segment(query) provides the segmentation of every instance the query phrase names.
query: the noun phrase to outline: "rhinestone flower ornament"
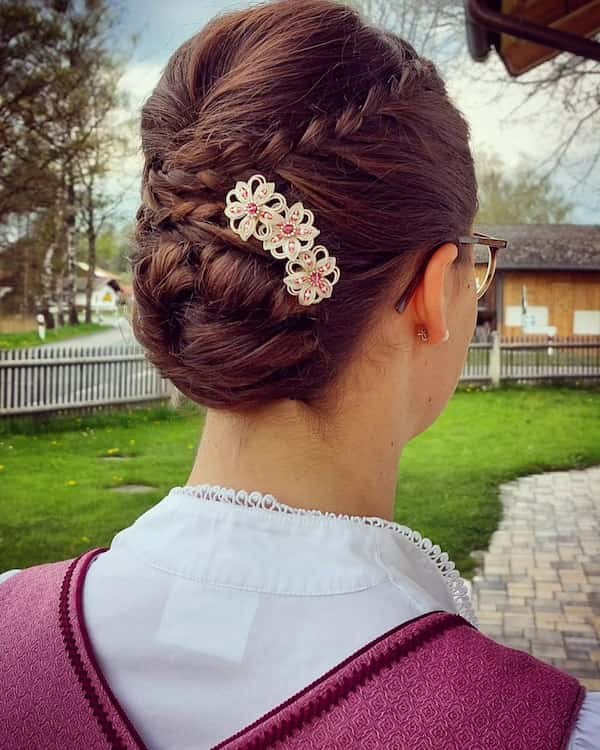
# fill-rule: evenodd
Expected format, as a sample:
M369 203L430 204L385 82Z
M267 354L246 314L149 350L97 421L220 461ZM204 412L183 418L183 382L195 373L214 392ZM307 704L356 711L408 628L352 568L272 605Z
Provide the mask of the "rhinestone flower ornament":
M289 259L286 265L288 275L283 279L290 294L298 295L300 304L309 305L324 298L330 297L332 293L332 288L340 276L340 272L333 257L329 256L326 248L322 244L310 249L301 251L297 259Z
M311 305L331 296L333 287L341 274L334 257L330 256L324 244L313 247L315 238L320 232L313 224L315 215L299 201L288 207L284 196L274 190L275 184L259 174L254 174L247 182L237 181L235 187L227 193L224 213L229 219L230 227L245 241L253 236L262 241L264 249L279 259L287 258L284 283L290 293L297 296L301 305Z
M269 250L274 257L296 259L301 249L311 247L314 239L320 232L313 226L314 216L312 212L304 208L301 202L297 202L285 210L285 216L272 222L272 232L269 239L265 241L265 249Z
M230 220L230 227L246 241L250 236L254 236L258 239L263 239L270 235L270 226L272 222L283 222L283 217L278 213L285 205L285 198L280 194L274 192L275 184L267 181L262 175L254 175L247 182L237 181L235 187L227 193L225 213ZM240 220L238 224L234 224L236 220ZM258 186L254 186L258 181Z

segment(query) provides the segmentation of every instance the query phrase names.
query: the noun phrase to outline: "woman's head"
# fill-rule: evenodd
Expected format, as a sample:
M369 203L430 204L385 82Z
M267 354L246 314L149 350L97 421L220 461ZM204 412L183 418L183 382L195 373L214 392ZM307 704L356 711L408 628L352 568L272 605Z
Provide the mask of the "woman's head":
M346 376L377 342L393 343L405 366L415 366L405 382L426 384L428 377L439 392L438 412L456 385L475 323L476 307L469 250L447 241L470 232L477 207L477 188L467 122L451 101L433 63L420 57L411 45L391 33L368 25L353 8L328 0L281 0L218 16L174 53L142 111L141 132L145 166L132 265L134 276L134 333L159 371L192 400L208 407L243 412L291 397L319 412L336 402ZM265 176L291 205L299 200L314 213L319 240L336 259L341 274L330 298L305 307L284 286L285 262L266 252L258 239L243 240L230 227L224 212L227 191L257 172ZM393 306L426 256L436 247L422 282L403 316ZM415 315L429 330L430 342L423 342L415 336ZM436 330L447 322L451 340L440 345Z

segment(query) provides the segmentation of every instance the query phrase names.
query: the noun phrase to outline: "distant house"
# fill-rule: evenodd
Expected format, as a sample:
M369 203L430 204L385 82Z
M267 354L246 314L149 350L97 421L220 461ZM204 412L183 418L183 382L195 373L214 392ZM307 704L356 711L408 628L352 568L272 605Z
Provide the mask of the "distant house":
M6 324L0 323L0 330L5 329L11 331L21 326L15 320L24 318L20 312L23 302L24 293L23 288L27 280L32 288L37 288L41 294L41 283L39 279L21 278L22 268L16 263L8 268L0 268L0 316ZM91 304L93 317L105 313L111 313L130 306L132 298L132 286L124 283L119 276L106 269L95 267ZM86 302L86 286L88 263L81 261L76 261L76 289L75 304L81 320ZM49 306L49 312L54 315L59 311L55 295L53 293ZM35 324L34 311L24 316L27 321L25 331ZM63 311L67 312L66 300L63 298Z
M131 296L131 287L123 283L118 276L111 272L96 266L94 270L94 276L91 300L92 314L114 313L129 304ZM77 261L78 269L76 283L76 307L78 311L84 311L86 304L86 289L88 264L82 261Z
M478 304L478 331L497 330L503 336L520 336L526 333L549 333L559 336L584 335L600 335L600 225L547 224L501 225L477 224L476 231L508 240L508 247L498 251L496 273L492 284ZM522 313L526 310L528 327L524 330Z

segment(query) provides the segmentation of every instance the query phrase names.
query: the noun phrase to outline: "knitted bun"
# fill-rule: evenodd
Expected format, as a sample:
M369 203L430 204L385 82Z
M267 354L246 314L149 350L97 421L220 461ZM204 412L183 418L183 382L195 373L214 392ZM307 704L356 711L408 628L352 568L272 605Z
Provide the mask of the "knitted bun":
M145 161L132 264L134 289L133 329L149 360L185 395L206 407L245 410L282 398L297 398L308 404L326 403L332 385L355 353L392 284L409 279L426 250L469 230L477 207L477 189L466 121L450 100L434 65L397 36L367 25L354 9L331 0L281 0L218 16L174 53L142 110L141 135ZM336 259L342 275L331 297L305 307L284 286L285 262L272 256L254 236L245 241L232 230L224 213L227 192L256 173L264 175L291 207L297 200L313 212L320 241Z

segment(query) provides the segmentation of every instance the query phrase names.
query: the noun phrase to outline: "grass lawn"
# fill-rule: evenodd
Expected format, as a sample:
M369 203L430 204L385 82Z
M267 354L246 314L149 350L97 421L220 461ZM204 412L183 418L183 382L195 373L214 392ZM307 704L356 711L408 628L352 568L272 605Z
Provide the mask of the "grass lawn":
M81 323L77 325L67 325L54 329L47 329L45 340L42 342L38 334L37 330L33 331L18 333L0 333L0 349L7 349L28 348L50 343L56 343L62 341L68 341L68 339L111 329L110 325L95 323Z
M0 422L0 571L70 558L96 546L109 546L114 535L161 499L172 486L184 484L192 467L202 424L202 416L186 407L172 413L166 406L152 409L130 409L97 415L59 418L43 422L24 419ZM501 515L497 485L526 474L600 465L600 387L591 388L510 386L497 390L459 387L438 421L406 446L399 468L396 520L422 532L447 551L463 575L470 577L475 563L468 553L475 549L485 549ZM132 483L155 485L156 489L140 495L112 492L111 487ZM103 455L131 455L128 461L104 460Z

